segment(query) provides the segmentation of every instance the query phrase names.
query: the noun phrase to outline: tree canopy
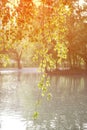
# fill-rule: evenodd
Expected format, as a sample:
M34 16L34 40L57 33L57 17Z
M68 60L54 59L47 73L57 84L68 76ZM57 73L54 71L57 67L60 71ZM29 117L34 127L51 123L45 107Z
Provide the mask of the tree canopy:
M68 0L41 0L39 6L36 6L35 2L32 0L21 0L19 1L17 7L15 4L9 3L11 2L9 1L5 0L0 2L0 9L1 7L0 14L0 63L3 64L7 64L10 58L16 61L17 63L18 68L20 68L23 66L25 61L28 67L29 65L29 61L31 66L39 66L43 68L44 70L47 69L58 69L59 66L63 66L67 64L68 67L74 68L83 67L87 69L87 39L86 41L87 33L87 8L86 10L87 4L84 4L80 5L78 0L66 1ZM34 61L35 63L32 62Z

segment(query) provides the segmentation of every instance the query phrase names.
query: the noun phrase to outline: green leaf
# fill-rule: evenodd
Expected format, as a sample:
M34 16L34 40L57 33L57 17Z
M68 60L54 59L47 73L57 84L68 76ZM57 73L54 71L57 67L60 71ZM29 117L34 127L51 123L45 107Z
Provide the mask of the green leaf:
M52 94L50 93L47 94L47 98L48 102L52 97Z
M36 110L33 114L33 119L36 120L38 118L39 114Z
M47 92L47 88L44 86L43 85L42 90L43 92Z

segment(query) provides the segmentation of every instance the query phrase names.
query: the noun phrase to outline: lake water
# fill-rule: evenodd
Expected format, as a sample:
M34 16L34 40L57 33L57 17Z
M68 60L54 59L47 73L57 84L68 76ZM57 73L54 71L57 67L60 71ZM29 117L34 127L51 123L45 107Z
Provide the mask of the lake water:
M49 76L51 81L51 86L49 91L52 93L52 99L48 102L44 96L41 103L37 108L35 104L40 97L40 92L38 88L37 89L37 85L42 74L38 73L28 73L27 70L24 74L24 72L2 71L0 75L0 130L87 130L87 75L66 75L68 76L60 75L57 76L53 75ZM39 112L39 116L36 121L32 117L34 111L38 111Z

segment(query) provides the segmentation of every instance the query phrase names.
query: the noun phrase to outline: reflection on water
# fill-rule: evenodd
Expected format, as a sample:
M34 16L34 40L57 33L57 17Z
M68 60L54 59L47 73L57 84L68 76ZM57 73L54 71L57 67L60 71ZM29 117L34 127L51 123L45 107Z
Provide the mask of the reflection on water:
M35 121L32 119L32 115L35 110L35 103L38 98L40 93L38 89L37 88L37 82L38 84L40 78L40 74L29 73L19 73L15 72L13 73L2 73L0 76L0 130L51 130L87 130L87 80L86 82L87 77L86 75L80 76L82 75L74 76L50 76L51 81L51 85L50 90L51 91L53 96L52 100L48 102L44 98L42 103L38 108L38 110L40 114L39 118Z
M4 114L2 115L0 121L1 119L1 130L18 130L16 129L20 128L20 130L25 130L26 128L25 124L22 120L22 117L20 117L19 118L14 115L13 116L5 115ZM21 118L21 120L19 119Z

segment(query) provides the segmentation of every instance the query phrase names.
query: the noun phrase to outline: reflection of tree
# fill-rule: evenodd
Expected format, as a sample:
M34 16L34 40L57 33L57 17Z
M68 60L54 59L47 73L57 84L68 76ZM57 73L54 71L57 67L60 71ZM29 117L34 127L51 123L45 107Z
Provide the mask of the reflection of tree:
M62 76L60 76L56 75L58 76L52 75L54 76L50 76L51 85L51 89L52 93L56 93L53 95L55 96L57 92L58 95L62 95L64 99L66 97L67 99L67 97L72 95L76 95L83 92L86 87L86 82L85 77L83 78L82 76L78 76L77 74L77 76L75 75L67 76L69 75L65 76L60 75Z
M0 73L0 104L1 102L1 101L3 94L2 95L3 91L1 90L3 90L2 86L3 88L3 80L1 72Z
M21 79L21 73L22 72L18 71L17 75L18 73L17 78L18 82L17 80L18 83Z

